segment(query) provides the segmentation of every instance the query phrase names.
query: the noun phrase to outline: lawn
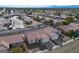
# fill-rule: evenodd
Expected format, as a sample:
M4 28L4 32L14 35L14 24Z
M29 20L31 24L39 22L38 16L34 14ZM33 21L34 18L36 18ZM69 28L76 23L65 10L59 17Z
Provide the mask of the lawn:
M14 47L16 48L12 48L10 51L13 53L23 53L23 51L24 53L23 48L19 47Z
M77 40L72 42L68 44L67 44L62 47L57 48L52 52L57 53L79 53L79 41Z

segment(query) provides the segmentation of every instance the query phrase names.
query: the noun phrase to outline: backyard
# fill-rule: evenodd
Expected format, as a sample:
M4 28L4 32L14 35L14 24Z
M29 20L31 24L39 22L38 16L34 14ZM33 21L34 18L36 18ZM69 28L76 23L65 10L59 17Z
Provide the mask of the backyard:
M62 47L57 48L54 50L52 51L55 53L79 53L79 41L77 40L74 41L67 44Z

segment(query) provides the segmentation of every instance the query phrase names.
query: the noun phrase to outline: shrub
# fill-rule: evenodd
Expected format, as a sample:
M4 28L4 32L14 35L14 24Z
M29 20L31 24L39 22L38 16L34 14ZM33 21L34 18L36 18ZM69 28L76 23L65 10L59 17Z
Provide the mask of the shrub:
M22 47L14 47L16 48L12 48L9 50L13 53L23 53L24 51Z
M71 30L67 32L64 32L64 34L72 38L73 37L75 37L75 31Z
M43 23L50 26L53 26L53 20L48 20L50 21L44 21Z

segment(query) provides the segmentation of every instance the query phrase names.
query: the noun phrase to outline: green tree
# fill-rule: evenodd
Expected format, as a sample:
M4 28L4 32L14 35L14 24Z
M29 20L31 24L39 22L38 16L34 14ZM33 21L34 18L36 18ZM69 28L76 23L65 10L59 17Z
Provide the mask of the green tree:
M40 22L44 19L39 18L39 16L35 17L34 16L34 20L38 22Z
M64 34L72 38L75 37L75 31L71 30L67 31L69 32L64 32Z
M65 19L64 18L63 24L66 25L71 24L69 23L73 22L74 18L73 20L73 17L69 17Z
M32 21L27 22L29 21L25 21L26 26L27 25L31 25L32 23Z
M44 21L43 23L50 26L53 26L53 20L48 20L50 21Z

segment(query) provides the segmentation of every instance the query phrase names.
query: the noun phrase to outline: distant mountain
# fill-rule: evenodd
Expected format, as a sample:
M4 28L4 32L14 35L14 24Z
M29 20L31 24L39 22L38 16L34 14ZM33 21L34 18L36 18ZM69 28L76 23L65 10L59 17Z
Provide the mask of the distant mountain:
M52 5L50 6L48 7L50 8L79 8L79 5Z
M4 8L2 7L7 8L79 8L79 5L0 5L0 8Z

